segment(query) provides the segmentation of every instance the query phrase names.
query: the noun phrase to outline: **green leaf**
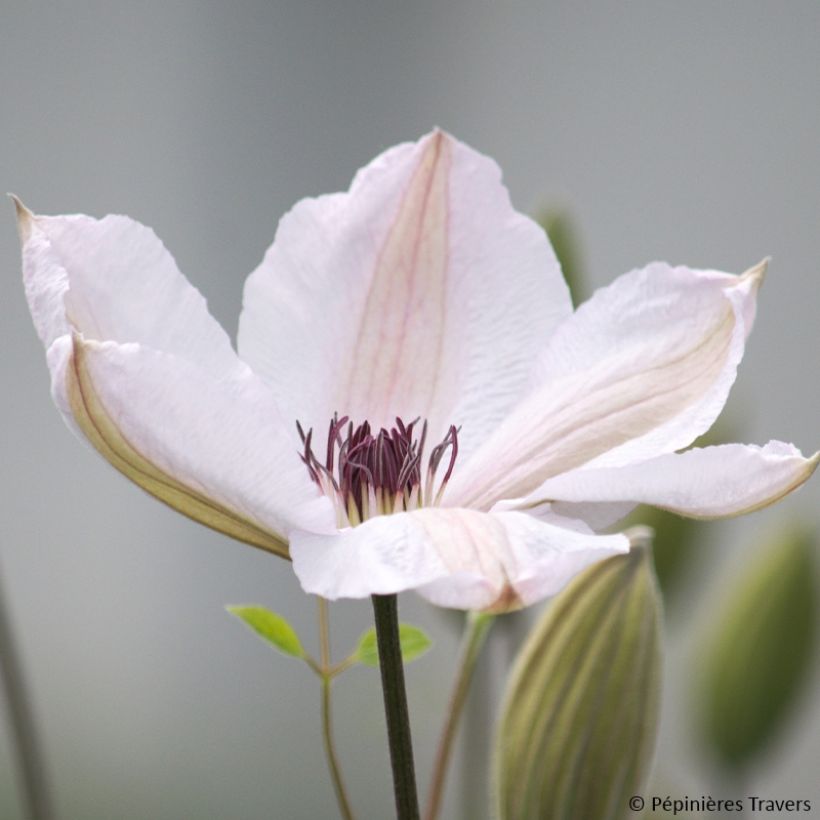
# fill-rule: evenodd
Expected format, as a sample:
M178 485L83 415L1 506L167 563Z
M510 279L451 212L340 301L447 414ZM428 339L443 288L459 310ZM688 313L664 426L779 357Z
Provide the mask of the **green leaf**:
M424 631L417 627L406 624L399 624L399 634L402 658L404 663L408 663L420 657L428 651L432 644L431 640ZM361 637L354 653L355 659L362 664L373 667L378 667L379 663L376 632L374 628L370 628Z
M542 212L537 220L548 236L561 266L562 272L569 288L573 305L577 306L588 297L585 279L580 261L580 244L577 238L576 230L573 222L565 211L549 209Z
M729 591L716 628L700 656L704 658L700 690L701 726L706 740L727 767L737 772L741 770L771 742L783 727L799 691L806 681L817 639L819 609L813 552L817 537L808 530L793 529L782 533L754 559Z
M291 625L281 616L261 606L249 605L226 606L227 611L241 619L249 628L280 652L299 658L305 658L305 653L299 638Z
M500 820L563 820L567 818L620 818L629 815L629 798L640 793L656 735L661 671L660 600L646 543L589 568L555 599L534 628L516 660L505 693L494 755L495 792Z

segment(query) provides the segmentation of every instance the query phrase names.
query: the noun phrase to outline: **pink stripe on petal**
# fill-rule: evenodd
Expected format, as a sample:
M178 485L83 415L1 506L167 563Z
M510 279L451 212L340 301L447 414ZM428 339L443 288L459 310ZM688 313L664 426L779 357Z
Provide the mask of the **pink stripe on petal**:
M413 407L412 412L425 417L432 407L439 379L455 376L442 371L447 366L442 357L447 322L448 228L448 177L450 165L450 145L443 132L436 132L428 139L376 262L359 321L359 328L351 360L346 363L349 370L343 410L358 419L385 420L396 414L394 408ZM417 367L418 361L424 361L424 368Z

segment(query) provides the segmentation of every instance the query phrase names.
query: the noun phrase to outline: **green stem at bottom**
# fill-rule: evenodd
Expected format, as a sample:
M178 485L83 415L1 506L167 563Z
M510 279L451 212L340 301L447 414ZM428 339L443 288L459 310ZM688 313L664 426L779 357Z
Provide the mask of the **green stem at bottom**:
M467 615L456 679L450 698L448 713L440 735L430 790L425 813L425 820L436 820L441 807L449 761L460 717L464 707L475 667L489 630L495 619L493 615L472 612Z
M320 643L321 705L323 742L329 770L340 813L344 820L353 820L354 817L343 779L334 741L332 727L331 694L332 677L331 672L329 621L327 602L324 598L318 597L319 639Z
M419 807L416 787L412 744L400 642L397 603L397 595L372 595L380 667L391 761L396 809L398 820L419 820Z

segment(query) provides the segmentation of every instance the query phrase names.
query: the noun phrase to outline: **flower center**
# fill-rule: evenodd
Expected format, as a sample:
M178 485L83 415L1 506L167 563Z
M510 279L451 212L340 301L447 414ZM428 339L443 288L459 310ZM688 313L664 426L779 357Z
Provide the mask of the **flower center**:
M438 504L453 470L458 451L458 428L451 426L442 441L430 451L424 476L424 451L428 426L426 420L419 426L419 418L406 425L399 417L391 429L382 428L374 435L368 421L356 426L346 417L334 416L329 425L324 462L314 452L312 428L306 434L297 420L297 427L303 446L301 457L312 479L335 504L339 527L354 526L369 518ZM446 461L444 476L437 483L436 476L438 468Z

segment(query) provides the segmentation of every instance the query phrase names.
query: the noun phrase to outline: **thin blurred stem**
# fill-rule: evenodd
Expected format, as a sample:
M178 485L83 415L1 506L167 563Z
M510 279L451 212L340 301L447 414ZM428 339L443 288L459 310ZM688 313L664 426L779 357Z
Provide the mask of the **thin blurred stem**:
M320 647L321 701L322 727L324 746L330 773L340 813L345 820L353 820L354 816L348 798L336 752L332 728L331 691L332 679L330 661L330 641L329 622L327 601L319 596L318 603L319 637Z
M460 717L466 702L475 667L489 630L495 619L492 615L471 612L467 615L461 648L457 674L451 694L446 718L440 735L430 790L425 813L425 820L437 820L444 794L447 772Z
M329 616L327 600L321 597L317 597L320 653L320 664L323 671L326 671L330 666L330 639Z
M2 581L0 577L0 675L3 681L12 731L14 735L14 747L23 791L22 802L27 820L53 820L54 816L41 750L38 740L32 711L28 698L20 661L13 637L13 632L2 592Z
M399 634L399 627L396 595L372 595L381 676L391 761L396 809L398 820L416 820L420 817L416 786L411 734Z

